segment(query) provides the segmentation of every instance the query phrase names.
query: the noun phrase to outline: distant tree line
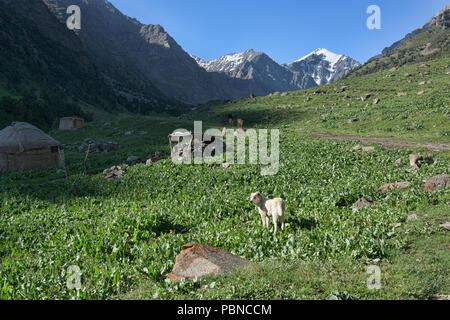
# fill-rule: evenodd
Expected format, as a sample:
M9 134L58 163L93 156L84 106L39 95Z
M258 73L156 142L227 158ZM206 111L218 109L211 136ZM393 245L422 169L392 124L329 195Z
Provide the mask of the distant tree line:
M87 121L92 121L93 115L85 112L75 103L70 101L65 95L58 93L52 93L45 91L38 97L30 93L20 97L5 96L0 99L0 128L3 128L15 121L22 121L30 123L45 131L55 128L58 124L57 120L62 117L67 116L78 116L83 118Z

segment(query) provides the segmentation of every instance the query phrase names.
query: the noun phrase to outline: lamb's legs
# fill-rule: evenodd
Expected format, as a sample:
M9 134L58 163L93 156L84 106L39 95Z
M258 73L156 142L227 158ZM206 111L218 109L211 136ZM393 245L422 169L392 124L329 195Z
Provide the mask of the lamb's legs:
M266 215L261 213L261 219L264 227L267 228L268 228L268 220L266 216L264 216Z
M276 234L278 230L277 221L277 217L274 213L272 217L273 217L274 230L274 234Z

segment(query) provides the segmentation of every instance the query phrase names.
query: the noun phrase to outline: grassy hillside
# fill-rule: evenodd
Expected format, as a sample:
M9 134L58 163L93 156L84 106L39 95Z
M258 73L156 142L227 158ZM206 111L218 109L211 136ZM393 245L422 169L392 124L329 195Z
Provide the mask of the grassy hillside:
M258 97L254 99L243 99L225 104L219 102L212 106L206 105L193 114L191 118L213 121L219 127L223 119L230 113L245 120L245 126L290 128L303 133L312 132L381 137L389 137L417 141L449 142L450 96L449 82L450 78L450 57L427 62L430 68L421 67L422 63L404 66L393 71L384 71L359 77L353 76L329 85L290 93L285 96L276 96ZM379 99L378 103L374 105L374 99ZM404 96L396 96L403 92Z
M52 136L64 143L68 174L54 169L42 172L0 173L0 299L21 299L195 298L275 299L279 298L324 299L329 297L367 299L430 299L435 293L450 294L450 287L447 279L450 236L439 224L449 220L450 189L429 193L423 192L423 180L436 175L449 173L450 155L449 150L433 152L435 160L408 174L408 155L413 152L424 154L431 151L411 147L397 150L386 150L377 145L372 152L350 151L358 143L350 141L323 140L311 137L310 132L399 138L414 141L449 143L449 58L429 62L430 68L423 68L418 64L405 66L395 71L385 71L360 77L349 77L334 84L280 96L260 97L227 103L212 102L181 118L116 114L97 112L94 121L79 131L51 132ZM167 134L178 128L192 129L193 120L205 120L204 129L211 127L221 128L222 120L230 113L245 120L245 128L281 128L280 172L274 177L261 177L259 165L233 165L229 170L217 165L177 166L167 159L151 164L128 167L123 179L107 181L101 171L113 165L124 164L128 156L145 156L160 150L166 159L169 153ZM183 243L198 242L230 251L257 264L221 279L212 278L175 284L165 282ZM287 205L285 233L274 236L262 227L257 211L249 202L249 194L256 190L270 197L283 197ZM83 175L85 154L77 148L87 138L102 142L115 141L121 145L117 151L90 154L86 162L87 175ZM382 290L370 290L365 286L367 265L379 265L382 271ZM73 264L82 270L82 289L78 292L67 287L68 269ZM378 191L382 184L400 181L413 182L409 188L388 193ZM360 196L377 203L357 211L351 206ZM410 221L406 218L416 212L420 219ZM367 94L372 95L364 101L360 99Z
M352 71L350 75L358 76L376 72L415 63L449 57L450 47L450 29L448 28L450 15L447 10L447 15L441 15L442 20L447 22L447 29L441 26L433 25L418 29L408 35L403 39L393 44L391 47L385 48L380 56L375 57L359 68Z

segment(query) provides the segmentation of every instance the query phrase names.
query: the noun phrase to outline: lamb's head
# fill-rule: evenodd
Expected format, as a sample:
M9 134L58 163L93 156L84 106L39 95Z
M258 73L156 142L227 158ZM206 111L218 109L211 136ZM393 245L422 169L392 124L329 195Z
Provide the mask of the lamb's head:
M260 192L255 192L257 193L252 193L250 197L250 202L256 206L259 206L261 203L263 199L263 198Z

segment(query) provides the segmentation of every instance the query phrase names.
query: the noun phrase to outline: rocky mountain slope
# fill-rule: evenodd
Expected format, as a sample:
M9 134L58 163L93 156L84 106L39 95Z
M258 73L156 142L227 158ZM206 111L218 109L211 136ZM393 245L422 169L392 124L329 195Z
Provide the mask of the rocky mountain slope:
M354 68L360 66L357 61L346 56L335 54L325 49L318 49L308 55L296 61L286 65L280 65L264 53L252 50L248 50L240 53L225 55L217 59L209 61L205 61L197 57L192 56L202 68L211 73L222 73L234 79L242 79L252 81L254 93L258 95L265 95L271 92L278 91L290 91L309 88L339 80Z
M167 95L184 102L191 103L204 102L213 99L231 97L225 90L215 83L214 76L208 73L195 62L160 25L145 25L123 14L107 1L103 0L43 0L63 24L66 18L65 11L69 5L78 5L82 13L82 26L79 35L81 41L88 49L94 60L100 65L103 72L118 88L123 81L133 84L135 91L145 91L145 83L153 83Z
M294 73L283 66L281 66L264 53L249 50L239 53L226 55L211 61L204 61L198 57L194 57L200 66L210 73L222 73L234 79L246 80L248 90L257 95L266 95L272 92L279 91L291 91L315 86L313 79L305 74L294 75Z
M167 106L182 106L179 102L166 96L150 82L145 83L145 93L141 94L143 101L133 101L126 99L124 94L113 89L107 77L102 71L102 65L90 54L89 49L77 35L58 21L42 0L0 0L0 88L4 95L11 95L18 98L26 96L26 102L19 101L17 106L14 101L8 101L0 106L3 111L10 108L14 115L14 120L39 121L41 117L45 118L44 124L49 124L54 120L47 115L72 115L76 108L65 109L63 101L70 99L75 102L80 102L90 104L98 108L109 110L127 109L134 112L164 111ZM44 96L48 98L49 94L54 97L43 102ZM32 107L42 102L45 106ZM47 109L53 108L52 113ZM123 86L128 85L125 80Z
M258 95L265 95L275 91L289 91L307 88L318 85L313 77L324 72L315 70L311 74L297 65L296 70L278 64L265 54L250 50L237 54L227 55L215 60L207 62L189 55L160 25L145 25L123 14L106 0L43 0L62 23L66 20L65 9L70 5L75 4L80 6L83 18L82 28L79 34L81 40L105 74L117 86L126 80L137 88L142 87L147 80L153 83L167 95L187 103L200 103L215 99L234 99L247 96L251 93ZM327 79L318 82L335 81L348 71L335 69L326 74ZM322 65L328 65L325 61Z
M338 80L342 78L355 68L360 66L359 62L345 55L336 54L326 49L321 48L316 50L304 57L294 62L287 64L286 67L290 70L295 72L304 73L312 77L318 86L330 83Z

